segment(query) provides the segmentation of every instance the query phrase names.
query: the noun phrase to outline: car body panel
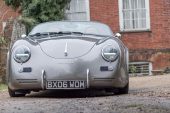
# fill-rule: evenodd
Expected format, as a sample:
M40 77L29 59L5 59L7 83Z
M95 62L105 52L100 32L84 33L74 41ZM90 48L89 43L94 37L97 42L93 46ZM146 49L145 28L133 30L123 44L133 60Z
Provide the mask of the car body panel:
M54 58L59 59L66 58L66 59L70 58L74 58L82 56L86 54L92 49L95 44L97 40L83 40L80 38L68 37L67 39L66 37L63 39L56 39L52 40L44 41L39 44L43 52L49 56ZM69 55L65 55L65 53L69 53ZM85 38L87 39L86 36ZM57 49L60 48L62 49ZM80 50L81 48L81 52Z

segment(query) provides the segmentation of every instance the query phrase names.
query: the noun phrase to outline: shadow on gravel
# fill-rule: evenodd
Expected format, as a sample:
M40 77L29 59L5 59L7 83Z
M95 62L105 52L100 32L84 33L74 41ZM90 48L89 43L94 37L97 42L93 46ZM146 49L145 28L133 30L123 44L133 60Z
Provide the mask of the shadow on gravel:
M110 93L100 90L101 91L97 90L98 91L92 90L94 91L85 90L79 91L81 90L77 91L72 90L74 91L69 90L71 91L57 91L49 90L47 91L33 92L25 97L28 98L35 98L33 97L38 98L80 98L95 97L110 96L114 95L114 93Z

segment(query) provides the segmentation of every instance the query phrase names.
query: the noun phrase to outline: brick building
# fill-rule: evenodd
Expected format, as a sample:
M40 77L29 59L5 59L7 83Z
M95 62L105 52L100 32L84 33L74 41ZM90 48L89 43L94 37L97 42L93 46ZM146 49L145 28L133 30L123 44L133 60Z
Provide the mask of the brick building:
M119 31L122 35L122 40L128 47L130 51L130 63L137 67L139 73L147 73L151 74L152 70L164 69L170 66L170 0L72 0L69 9L66 13L67 19L74 20L84 20L99 21L108 24L115 33Z
M4 34L3 33L3 29L6 25L6 22L10 19L14 19L19 16L19 14L9 7L5 5L5 4L4 0L0 0L0 35Z
M10 8L11 7L6 6L3 0L0 0L0 36L4 36L5 32L6 32L6 33L5 37L6 36L10 37L12 29L12 26L13 24L11 20L12 20L19 16L19 14ZM6 81L4 80L5 78L5 72L6 66L6 62L5 58L6 60L7 47L0 44L0 82L2 81ZM12 25L9 25L10 24Z
M152 70L164 69L170 66L170 0L72 0L66 12L66 19L71 20L99 21L109 25L114 32L120 32L122 35L122 40L128 47L130 51L130 64L135 66L139 73L146 73L151 74ZM0 0L0 32L2 32L3 21L4 22L9 18L15 18L19 15L4 4L3 0Z

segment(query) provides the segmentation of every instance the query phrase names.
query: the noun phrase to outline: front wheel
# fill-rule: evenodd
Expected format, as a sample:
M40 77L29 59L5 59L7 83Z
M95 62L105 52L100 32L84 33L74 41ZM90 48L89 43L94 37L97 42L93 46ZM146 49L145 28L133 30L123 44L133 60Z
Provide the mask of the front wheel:
M116 93L115 91L115 94L128 94L129 88L129 82L125 87L121 88L118 88Z
M8 92L11 98L12 97L22 97L26 95L26 93L24 92L19 91L15 91L11 90L8 86Z

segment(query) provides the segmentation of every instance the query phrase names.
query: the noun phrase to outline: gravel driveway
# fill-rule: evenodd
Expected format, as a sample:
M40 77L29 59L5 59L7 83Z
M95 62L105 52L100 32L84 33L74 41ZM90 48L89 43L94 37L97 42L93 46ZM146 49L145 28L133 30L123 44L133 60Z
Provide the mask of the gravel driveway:
M115 95L110 93L106 93L103 91L98 91L94 92L90 91L86 92L83 91L79 92L74 91L60 92L52 92L48 91L37 93L31 93L31 94L21 98L11 98L9 97L7 92L0 92L0 113L170 113L170 75L162 75L160 76L155 76L135 77L131 77L130 80L130 90L129 94L125 95Z

